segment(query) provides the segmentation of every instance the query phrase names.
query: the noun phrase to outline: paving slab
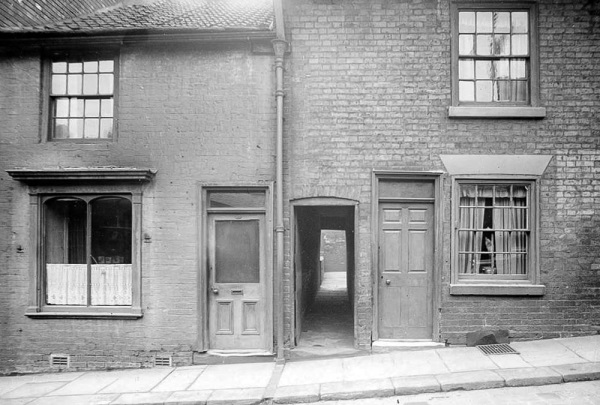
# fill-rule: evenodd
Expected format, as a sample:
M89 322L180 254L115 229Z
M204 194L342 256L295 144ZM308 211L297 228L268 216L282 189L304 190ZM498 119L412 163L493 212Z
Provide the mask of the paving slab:
M562 383L563 381L562 375L549 367L540 367L538 368L521 368L496 370L495 372L503 378L504 378L506 386L512 387L523 386L537 386L541 385Z
M390 379L375 379L371 380L348 381L325 383L321 385L320 396L322 400L342 400L368 398L385 397L394 395L394 387Z
M498 366L478 349L474 347L462 347L460 348L438 349L436 351L450 372L459 372L477 370L489 370L498 369Z
M523 359L520 355L516 354L499 354L497 355L489 355L488 358L501 369L526 368L531 368L531 365L525 361Z
M600 362L593 363L584 363L565 365L553 366L552 368L563 376L563 381L568 382L582 381L595 380L600 379Z
M390 377L424 375L439 374L449 372L448 368L442 359L439 355L437 350L428 350L426 351L407 351L390 353L390 358L392 358L395 366L390 375Z
M338 377L344 374L342 359L329 359L331 360L305 361L290 362L286 364L279 382L279 386L300 385L305 385L325 383L338 381Z
M21 398L5 399L3 398L0 403L3 405L23 405L31 403L36 398Z
M187 367L175 369L152 389L152 392L167 392L184 391L192 385L203 372L206 368L206 366L201 366L199 367Z
M461 372L437 375L436 378L440 384L442 391L465 390L475 390L495 388L499 388L504 387L505 383L503 378L495 372L490 370L481 370L475 371Z
M77 379L69 382L61 388L53 392L53 395L59 395L63 396L74 395L88 395L95 394L119 379L119 375L111 372L91 372L83 375Z
M556 339L557 342L565 346L583 358L591 362L600 362L600 335L593 335L591 336L587 336L572 338L568 338Z
M520 352L520 356L528 363L532 366L537 367L550 366L566 364L583 363L588 361L575 353L562 344L555 340L537 340L539 341L514 342L510 345Z
M63 381L68 382L76 379L85 374L82 372L70 372L66 373L58 373L36 374L17 376L6 376L0 377L0 396L5 393L13 390L27 383L57 382Z
M188 390L203 390L212 389L216 390L227 389L267 387L276 363L244 363L242 364L212 365L208 366L190 386Z
M2 395L2 399L7 398L7 399L16 398L34 398L43 396L47 395L56 390L60 388L66 384L66 382L50 382L30 383L26 383L11 391L7 392Z
M99 393L131 393L148 392L153 388L169 374L174 370L170 368L156 368L152 369L141 369L116 372L113 374L118 377L116 381L99 391Z
M395 395L410 395L415 394L437 392L441 391L441 387L439 382L433 375L425 375L423 376L401 377L396 377L391 379L395 390Z
M213 392L210 390L205 390L203 391L185 391L175 392L171 394L165 402L165 405L175 405L186 404L186 405L191 403L196 404L205 404L208 399Z
M375 355L373 356L365 356L350 358L346 358L342 360L343 372L343 381L352 381L382 378L388 378L395 371L395 363L390 356L382 355Z
M93 395L83 395L61 396L48 396L35 399L33 402L30 402L26 405L58 405L56 404L65 405L107 405L119 397L119 394L97 394Z
M146 405L160 405L164 404L166 400L170 397L171 393L165 392L160 392L156 393L132 393L124 394L120 395L117 399L112 402L111 405L129 405L133 404Z
M283 386L277 388L273 397L273 401L276 403L282 403L287 404L298 403L315 402L320 400L320 384L311 384L309 385Z
M248 388L244 389L217 390L212 392L207 401L207 405L230 405L235 402L236 405L254 405L262 402L264 394L264 388Z

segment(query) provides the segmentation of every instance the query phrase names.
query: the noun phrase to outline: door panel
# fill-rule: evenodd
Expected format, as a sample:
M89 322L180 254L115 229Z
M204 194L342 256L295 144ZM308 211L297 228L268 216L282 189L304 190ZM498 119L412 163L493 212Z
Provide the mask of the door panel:
M433 203L380 203L379 244L379 266L378 289L379 337L383 339L432 339L432 274L434 229L433 222Z
M209 226L208 230L209 286L209 326L210 348L221 350L268 350L268 333L269 321L266 317L267 294L265 252L265 234L264 215L256 214L211 214L208 218Z

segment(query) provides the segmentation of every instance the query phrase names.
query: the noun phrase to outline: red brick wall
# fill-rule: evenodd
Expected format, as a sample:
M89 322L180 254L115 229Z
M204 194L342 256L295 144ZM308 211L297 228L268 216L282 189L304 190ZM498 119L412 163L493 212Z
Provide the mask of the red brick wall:
M325 196L352 198L360 201L357 263L357 334L359 344L368 348L371 339L372 303L371 222L371 173L373 169L402 171L415 170L444 170L439 154L549 154L555 156L541 181L541 282L546 285L546 294L538 298L504 297L450 296L450 183L446 177L443 197L443 261L437 269L441 281L440 338L461 343L466 332L485 327L509 328L515 338L543 338L593 333L592 325L600 325L600 122L600 101L596 89L600 88L600 17L593 1L539 1L541 104L547 108L547 118L539 120L521 120L449 119L447 111L451 98L449 2L429 0L388 1L377 0L286 0L286 27L293 49L287 61L286 128L289 161L288 190L290 198Z
M198 252L199 184L266 184L274 179L274 145L275 122L273 56L251 54L248 44L227 46L176 48L128 47L122 50L118 107L118 141L96 144L40 143L39 113L40 107L40 60L36 54L0 59L0 195L0 340L0 372L40 370L48 366L49 353L69 353L73 366L81 368L140 366L151 365L155 351L173 353L176 364L189 364L198 338ZM144 317L136 320L30 319L24 315L28 300L29 272L29 198L26 186L10 178L4 170L16 167L109 166L150 167L158 170L156 178L145 187L143 198L142 232L151 238L151 243L142 243L142 302ZM24 247L24 253L17 253L18 246Z

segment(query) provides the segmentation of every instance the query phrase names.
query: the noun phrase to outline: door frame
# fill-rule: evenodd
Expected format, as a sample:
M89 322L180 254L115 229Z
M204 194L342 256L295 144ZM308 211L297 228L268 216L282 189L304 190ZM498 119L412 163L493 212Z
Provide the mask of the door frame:
M273 354L274 321L273 314L273 265L274 246L273 237L273 182L266 184L254 184L226 183L212 184L198 183L197 188L198 208L197 241L198 272L197 283L198 303L197 350L204 353L210 349L209 321L209 296L208 285L209 281L208 268L209 258L208 245L209 229L208 217L209 213L252 214L264 214L265 239L265 290L267 294L265 298L265 319L268 324L264 326L269 352ZM220 191L224 192L231 191L263 191L265 195L265 207L248 209L239 208L227 208L217 209L209 207L207 197L209 191Z
M290 200L290 245L289 250L290 254L291 272L290 281L291 285L290 300L292 304L290 327L290 347L296 347L296 339L300 334L296 333L298 310L298 302L296 294L296 282L297 278L296 255L297 226L296 207L336 206L354 207L354 269L355 273L354 278L354 291L356 291L356 274L359 240L359 225L358 221L359 215L359 202L352 199L336 197L303 197ZM353 306L354 334L354 340L356 340L357 308L356 302L357 298L355 293Z
M372 341L379 341L379 285L378 281L379 267L379 205L380 201L379 190L379 184L380 180L413 181L433 182L434 186L433 216L434 234L432 266L432 327L431 341L440 341L439 324L439 312L441 301L441 278L443 258L443 250L441 245L443 222L442 212L443 212L441 199L443 182L443 171L396 171L374 170L372 174L371 230L372 280L373 301ZM400 199L386 199L385 202L414 202L414 200Z

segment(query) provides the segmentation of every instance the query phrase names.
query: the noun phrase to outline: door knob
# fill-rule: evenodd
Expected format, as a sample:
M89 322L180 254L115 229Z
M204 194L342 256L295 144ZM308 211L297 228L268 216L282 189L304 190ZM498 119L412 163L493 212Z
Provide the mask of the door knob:
M214 287L211 288L213 289L211 289L214 294L218 294L219 292L218 288Z
M387 279L386 279L385 283L387 284L385 285L390 285L391 284L391 280Z

